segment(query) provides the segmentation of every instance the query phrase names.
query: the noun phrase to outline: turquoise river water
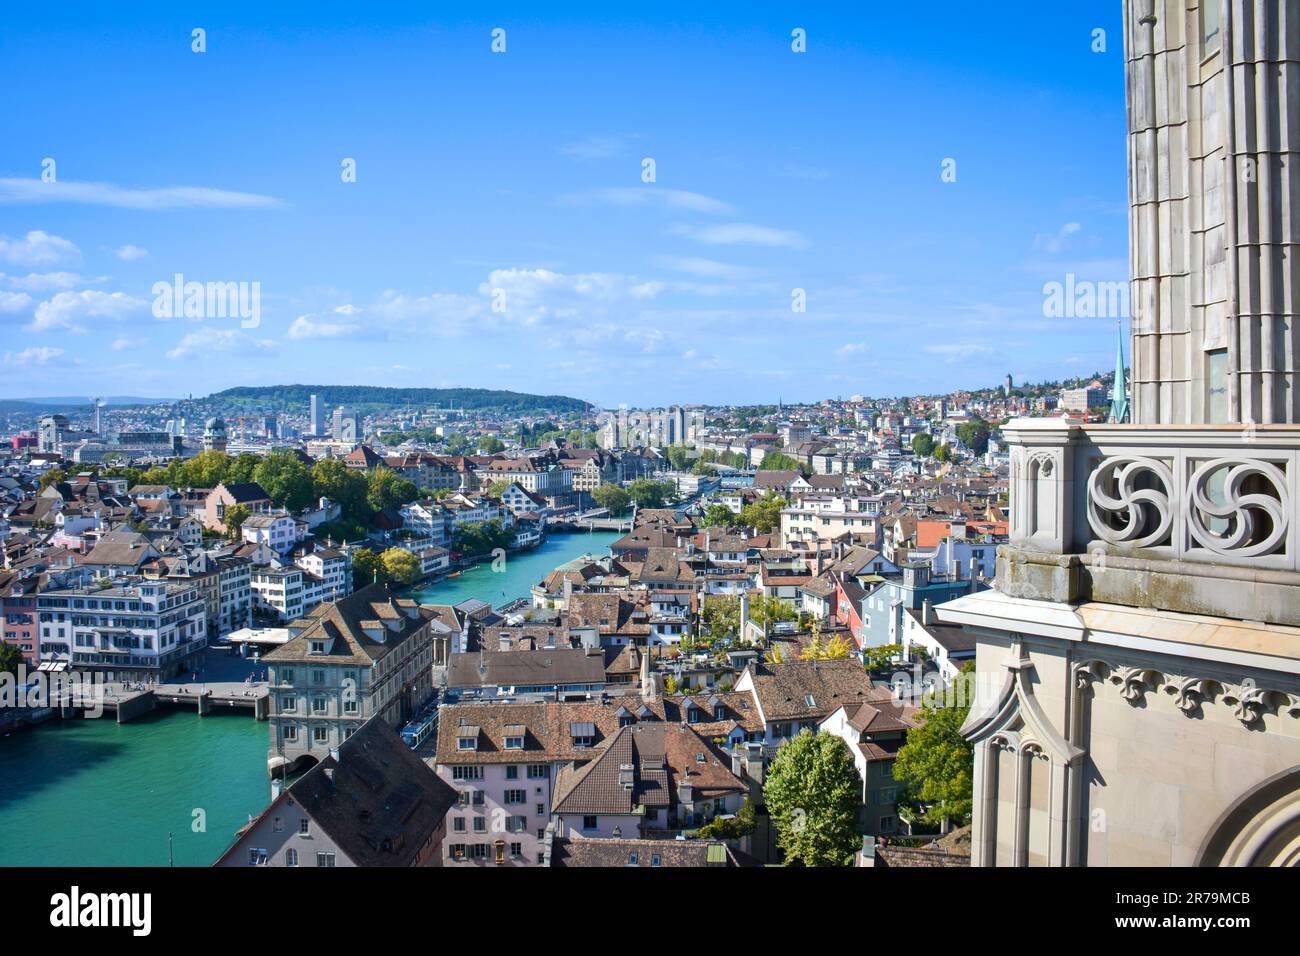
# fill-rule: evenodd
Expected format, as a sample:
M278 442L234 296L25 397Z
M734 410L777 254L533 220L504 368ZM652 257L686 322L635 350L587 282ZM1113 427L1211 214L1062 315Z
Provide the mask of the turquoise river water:
M170 858L177 866L204 866L215 860L233 839L234 832L264 808L270 797L265 765L269 736L268 723L255 721L247 713L217 714L201 718L190 711L161 711L120 726L111 718L51 721L0 740L0 866L167 866ZM426 603L453 604L474 597L498 606L523 596L553 568L585 553L605 555L614 531L582 534L554 535L532 552L509 556L503 571L493 572L487 563L415 590L414 596Z

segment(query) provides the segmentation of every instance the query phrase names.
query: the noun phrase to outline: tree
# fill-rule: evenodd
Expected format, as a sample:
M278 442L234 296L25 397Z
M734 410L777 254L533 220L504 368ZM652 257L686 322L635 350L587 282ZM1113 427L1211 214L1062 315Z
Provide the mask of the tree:
M711 639L732 637L738 635L740 624L740 602L738 597L730 596L708 596L703 599L700 617L701 623L707 630Z
M43 474L38 485L38 490L43 491L51 485L66 481L66 472L60 469L50 469Z
M628 495L641 508L662 508L675 497L675 486L670 482L663 482L644 478L640 478L631 482L627 490Z
M933 454L935 447L935 442L932 436L928 433L920 432L913 436L911 446L914 453L920 457L929 457Z
M989 424L984 420L976 418L958 425L956 429L957 435L961 442L976 455L983 455L987 450L990 432Z
M781 453L771 453L764 456L762 462L758 466L758 470L796 471L802 473L802 467L798 461L791 456Z
M406 585L413 583L421 577L421 568L419 560L413 553L405 549L397 547L392 547L383 552L380 558L380 562L389 579L401 584Z
M600 507L605 508L613 515L617 516L625 512L630 504L630 497L626 491L618 485L610 483L603 483L592 491L592 498Z
M697 837L701 839L738 840L754 832L756 825L756 813L751 800L746 796L741 808L734 817L727 819L715 817L698 830Z
M665 449L665 453L670 463L675 470L682 471L687 470L689 459L689 451L685 446L679 445L673 445Z
M416 500L419 495L418 489L413 482L399 477L396 473L385 467L380 467L371 471L367 479L366 503L373 512L378 512L387 507L398 507Z
M453 549L458 552L474 556L487 554L499 548L508 548L514 543L515 535L514 531L504 527L499 518L488 521L468 522L460 525L453 534Z
M17 675L19 666L23 663L23 655L18 646L0 640L0 672Z
M491 483L486 490L486 494L491 497L500 499L513 482L508 479L500 479Z
M904 799L920 808L920 817L928 823L941 826L951 823L961 827L970 821L973 801L973 746L959 732L967 717L970 705L968 701L958 706L924 705L916 716L917 726L908 732L906 743L898 752L892 775L904 788ZM963 675L973 670L973 663L963 667Z
M276 450L267 455L253 470L253 479L264 488L274 503L291 511L298 511L308 507L316 500L311 468L296 454L287 450Z
M757 533L766 534L780 527L780 518L781 512L787 505L786 499L772 491L761 499L743 507L740 516L740 523L753 527Z
M764 787L764 800L777 830L779 847L784 851L786 863L808 866L847 866L862 843L857 827L862 783L847 747L841 737L825 732L814 735L806 729L780 748L769 769Z
M706 527L718 527L731 528L741 523L741 517L723 504L712 504L707 507L704 513L703 519Z
M818 630L800 655L802 660L838 660L847 659L852 656L852 647L847 637L842 634L837 635L824 642L820 638L820 634Z
M238 541L241 537L242 525L251 513L249 508L243 504L236 504L224 513L224 523L226 527L226 537L231 541Z
M504 450L505 446L503 442L497 437L490 435L484 435L478 442L477 446L479 451L484 454L497 454Z
M952 461L952 450L949 445L943 444L936 449L933 456L935 460L944 463Z
M352 561L354 590L362 588L374 583L383 582L389 580L389 574L379 556L374 551L367 549L359 549L353 552Z
M896 644L884 645L865 648L866 670L875 670L889 666L894 660L902 654L902 645Z
M366 476L355 469L349 468L341 459L328 458L315 463L311 472L315 495L328 498L340 506L345 521L367 524L374 514L367 500L369 487Z

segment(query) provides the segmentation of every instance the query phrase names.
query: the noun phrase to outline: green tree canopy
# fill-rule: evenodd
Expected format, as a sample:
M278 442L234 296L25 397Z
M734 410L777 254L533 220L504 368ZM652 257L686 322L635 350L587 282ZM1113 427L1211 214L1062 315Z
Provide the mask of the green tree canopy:
M419 491L413 482L399 477L396 473L384 466L373 470L368 474L366 501L372 512L378 512L389 506L398 507L416 500L419 496Z
M0 640L0 672L5 672L16 675L19 667L23 662L23 655L18 646Z
M419 560L411 551L398 547L393 547L384 551L380 556L379 561L387 575L388 579L404 585L412 584L421 577L421 568Z
M486 435L479 439L477 446L478 450L484 454L496 454L504 450L505 446L503 442L497 437L490 435Z
M711 527L734 527L741 524L741 517L724 504L712 504L705 509L703 518L706 526Z
M894 778L904 786L904 799L916 806L922 819L931 824L940 825L946 821L957 826L965 825L971 819L973 794L973 747L959 732L969 713L969 700L959 706L923 706L916 716L918 726L908 732L906 743L898 752L893 771ZM967 674L972 664L962 669Z
M316 499L311 467L296 454L287 450L274 450L259 462L253 471L253 479L264 488L274 503L294 512L309 507Z
M787 506L787 502L781 495L771 492L760 499L743 507L740 516L740 523L754 528L757 533L766 534L780 528L780 513Z
M957 436L964 445L977 455L983 455L987 450L990 433L990 426L986 421L976 418L958 425L956 429Z
M846 745L840 737L824 732L815 735L805 730L780 748L769 769L764 787L764 801L778 832L778 845L784 852L787 865L822 866L845 866L850 864L862 841L856 823L861 802L862 782Z
M913 436L911 443L911 447L915 454L921 457L929 457L933 454L935 447L935 442L932 436L928 433L920 432Z
M226 527L226 537L232 541L238 541L241 537L242 526L251 513L247 505L241 503L234 505L225 512L223 522Z
M628 495L641 508L662 508L676 497L676 488L671 482L640 478L631 482L627 490Z
M629 506L631 500L627 491L618 485L610 483L602 483L592 491L592 498L600 507L608 509L611 515L617 516L623 514Z

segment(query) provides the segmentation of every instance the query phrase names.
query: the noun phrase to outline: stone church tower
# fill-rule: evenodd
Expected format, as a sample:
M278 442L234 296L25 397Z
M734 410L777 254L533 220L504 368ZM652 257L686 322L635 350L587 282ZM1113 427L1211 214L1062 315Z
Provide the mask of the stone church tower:
M1062 419L1018 419L1003 428L1011 454L1010 543L999 550L997 587L936 608L939 619L974 633L978 648L974 703L964 731L976 748L972 861L977 865L1251 865L1300 863L1300 383L1296 321L1300 290L1300 0L1124 0L1133 320L1131 423L1089 425Z

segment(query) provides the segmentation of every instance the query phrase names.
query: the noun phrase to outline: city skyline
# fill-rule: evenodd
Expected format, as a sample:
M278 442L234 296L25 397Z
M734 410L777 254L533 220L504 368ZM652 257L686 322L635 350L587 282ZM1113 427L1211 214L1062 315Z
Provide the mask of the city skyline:
M170 396L310 377L345 384L461 386L576 395L601 406L816 400L828 394L908 394L979 385L1010 370L1018 380L1056 380L1109 367L1115 318L1045 317L1045 284L1122 282L1127 274L1121 43L1118 10L1100 2L1029 18L953 11L922 26L902 11L775 15L734 6L637 22L591 11L540 23L509 7L482 16L401 14L359 33L344 8L329 8L310 24L240 6L181 14L158 5L111 23L92 10L38 26L20 13L0 47L15 74L39 84L44 109L19 116L0 156L0 303L6 397L69 393L69 378L94 372L99 392ZM257 324L228 317L158 318L156 305L182 283L256 284ZM644 159L654 159L655 182L643 182ZM491 52L497 27L506 51Z

